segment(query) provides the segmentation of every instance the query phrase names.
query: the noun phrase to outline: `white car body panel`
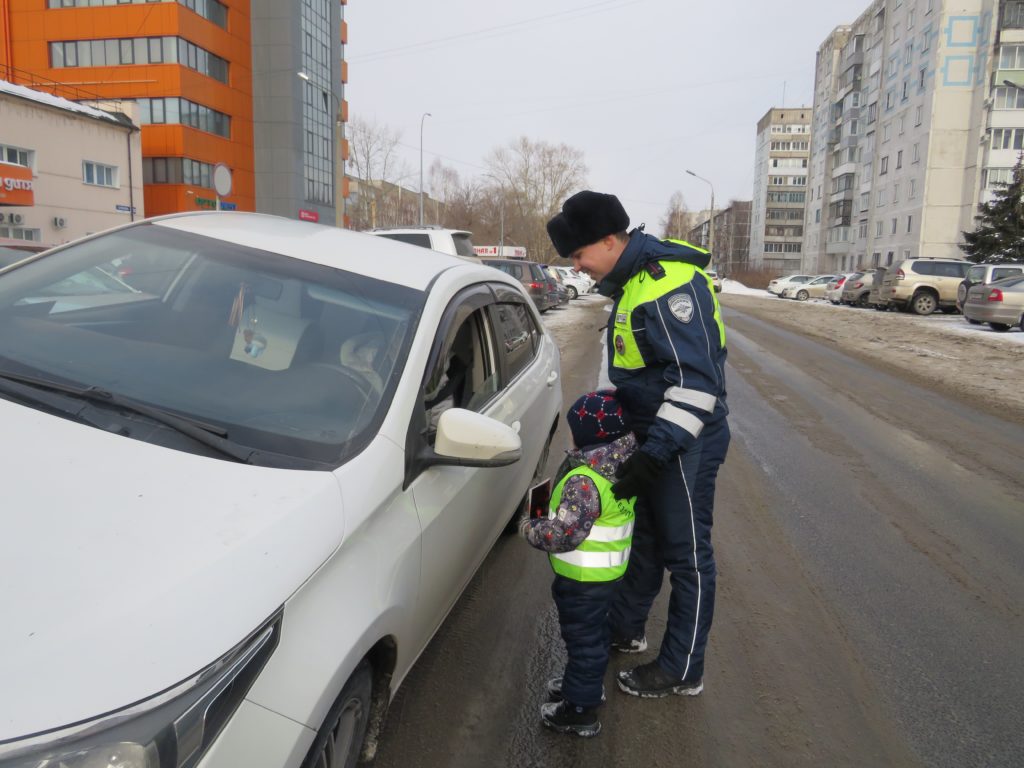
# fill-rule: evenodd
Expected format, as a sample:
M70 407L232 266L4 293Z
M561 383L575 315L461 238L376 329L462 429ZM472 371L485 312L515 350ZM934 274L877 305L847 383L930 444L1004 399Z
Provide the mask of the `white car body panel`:
M10 606L0 647L6 690L30 691L0 707L0 740L56 728L133 704L171 686L215 661L284 605L279 645L200 765L280 768L299 764L347 678L375 644L388 638L398 649L389 692L394 693L499 536L522 493L526 491L561 408L559 349L517 281L493 268L394 241L270 217L224 213L173 216L152 222L315 262L430 291L389 410L367 448L333 471L282 470L249 466L156 446L55 417L0 399L0 419L7 435L32 435L32 441L0 440L0 460L8 471L5 502L32 512L15 519L14 535L0 539L0 561L7 573L32 575L31 590L15 580L0 581L0 605ZM498 468L428 467L406 488L406 440L439 323L450 301L464 288L483 283L503 283L522 296L541 333L537 357L481 412L519 431L523 457L513 464ZM95 491L97 477L109 479ZM160 611L145 610L159 600Z
M265 621L339 545L344 533L341 496L330 473L261 468L207 458L122 437L0 399L0 419L6 435L31 435L31 440L0 440L0 463L4 468L4 508L23 511L6 517L8 526L0 540L0 560L6 573L21 577L0 581L5 630L0 635L0 659L4 660L3 689L19 696L0 709L0 741L62 726L129 705L174 685L217 659ZM157 603L160 610L142 610Z

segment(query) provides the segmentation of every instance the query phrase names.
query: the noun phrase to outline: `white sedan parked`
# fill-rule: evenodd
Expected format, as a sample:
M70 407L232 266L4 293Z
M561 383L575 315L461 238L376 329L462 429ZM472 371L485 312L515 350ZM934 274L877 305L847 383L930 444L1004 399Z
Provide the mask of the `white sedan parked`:
M162 217L111 230L45 253L0 272L0 464L4 469L0 546L0 688L0 764L17 768L119 766L124 768L348 766L373 738L388 702L502 531L542 465L561 407L558 349L518 282L491 268L390 240L274 217L238 212ZM95 268L118 277L118 290L80 280L87 297L54 299L54 286Z
M781 295L784 289L792 285L807 283L815 277L814 275L793 275L785 277L778 277L771 280L767 288L767 291L777 296Z

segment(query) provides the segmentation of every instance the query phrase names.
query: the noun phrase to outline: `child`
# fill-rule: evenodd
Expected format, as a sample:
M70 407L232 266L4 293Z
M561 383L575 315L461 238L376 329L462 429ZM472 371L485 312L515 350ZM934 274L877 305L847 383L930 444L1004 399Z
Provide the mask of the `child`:
M556 731L590 737L601 731L596 709L604 699L603 680L609 657L610 635L607 610L626 569L633 525L635 499L617 501L611 491L617 469L636 449L635 437L625 427L622 408L609 391L585 394L573 404L566 415L576 450L571 450L557 472L547 518L523 519L519 529L531 545L548 553L555 576L552 589L568 659L562 678L551 680L547 685L552 701L541 706L542 723Z

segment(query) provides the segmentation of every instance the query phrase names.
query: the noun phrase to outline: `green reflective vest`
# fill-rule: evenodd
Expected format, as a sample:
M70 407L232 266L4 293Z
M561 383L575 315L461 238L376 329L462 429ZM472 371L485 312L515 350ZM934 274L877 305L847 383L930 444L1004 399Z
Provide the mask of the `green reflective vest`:
M714 318L719 330L721 347L725 347L725 329L722 321L720 306L711 279L704 271L693 265L675 261L658 261L659 266L665 271L665 276L655 280L644 268L633 275L623 286L622 295L615 307L613 343L614 351L612 366L619 369L634 370L644 368L646 364L641 354L634 335L632 316L638 307L655 301L689 283L696 278L706 281L714 306Z
M605 582L620 578L625 574L632 538L635 499L617 500L611 490L612 482L588 467L582 466L573 469L562 478L555 488L551 500L550 511L555 514L562 496L564 485L570 477L583 475L593 481L600 495L601 515L594 523L589 534L576 550L563 553L553 553L548 556L553 569L560 576L583 582Z

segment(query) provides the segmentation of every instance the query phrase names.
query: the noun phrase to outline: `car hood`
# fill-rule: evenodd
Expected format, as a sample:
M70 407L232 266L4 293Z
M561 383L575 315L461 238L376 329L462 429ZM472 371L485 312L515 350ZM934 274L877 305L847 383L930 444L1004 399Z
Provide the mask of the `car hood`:
M192 675L234 647L278 609L341 542L344 530L340 490L332 473L259 468L185 453L122 437L0 400L0 464L3 468L0 549L0 601L3 631L0 635L0 742L89 719L147 698Z

